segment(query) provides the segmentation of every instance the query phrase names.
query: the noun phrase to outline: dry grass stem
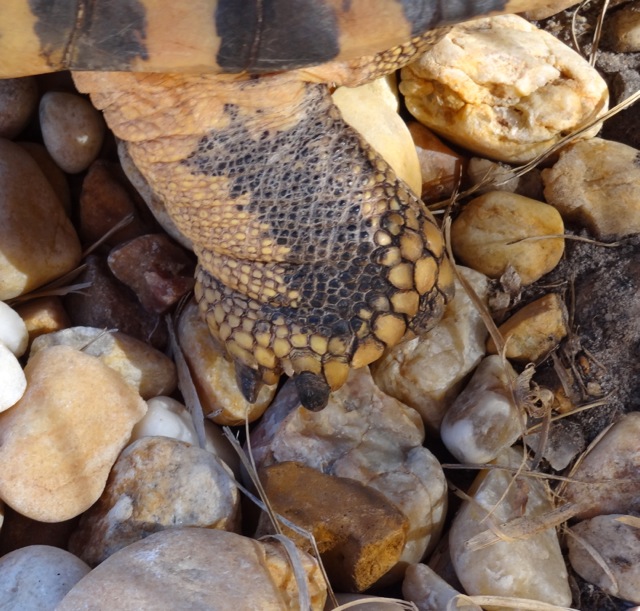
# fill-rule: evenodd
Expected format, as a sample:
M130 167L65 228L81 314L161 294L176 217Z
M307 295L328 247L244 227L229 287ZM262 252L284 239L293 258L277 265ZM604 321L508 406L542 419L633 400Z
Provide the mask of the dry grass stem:
M553 416L550 419L551 423L558 421L581 412L590 410L602 406L606 405L613 394L609 394L602 399L577 407L567 412ZM527 435L537 432L542 427L542 423L538 423L533 425L527 429Z
M100 238L94 243L85 250L82 254L82 258L84 258L91 254L94 251L101 245L110 238L113 234L127 226L134 220L134 214L130 213L124 217L119 221L111 228Z
M365 598L355 601L348 602L333 608L333 611L345 611L348 609L356 609L363 605L369 604L382 605L388 605L392 608L396 609L399 607L408 611L418 611L418 607L413 602L390 598L380 597L371 597L369 598Z
M465 609L464 605L469 605L473 604L484 607L493 606L508 609L514 609L520 611L581 611L573 608L559 606L539 601L511 597L493 596L471 596L460 594L449 602L446 611L455 611L458 609Z
M54 296L63 296L73 292L79 292L83 289L91 286L91 282L77 283L79 284L65 286L66 283L70 282L77 276L86 269L86 264L82 264L77 267L49 283L30 292L28 292L6 301L10 306L43 297Z
M604 0L596 25L592 44L592 48L589 59L590 66L594 67L596 62L597 54L602 34L605 16L609 6L609 0Z
M585 242L593 245L608 248L613 248L618 247L622 244L622 240L609 243L599 241L591 238L569 234L549 234L551 235L530 236L507 242L506 245L512 245L524 242L545 240L550 239L563 239L581 242Z

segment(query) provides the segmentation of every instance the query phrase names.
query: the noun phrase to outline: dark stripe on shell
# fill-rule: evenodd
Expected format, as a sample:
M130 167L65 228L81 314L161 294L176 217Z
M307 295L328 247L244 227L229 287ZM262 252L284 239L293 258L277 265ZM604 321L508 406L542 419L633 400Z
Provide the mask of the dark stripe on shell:
M336 57L339 52L339 31L337 19L332 9L320 0L220 0L215 14L216 30L222 42L216 59L218 64L225 72L238 72L261 73L287 70L324 63Z
M412 36L416 36L441 25L455 23L469 19L475 16L487 14L493 11L505 10L506 0L397 0L401 3L406 19L411 25Z
M129 70L133 59L149 59L145 43L146 35L146 25L145 6L138 0L118 0L117 2L100 0L80 0L76 3L65 0L29 0L32 13L38 18L34 29L40 40L43 55L48 58L54 53L62 53L63 68L90 70Z

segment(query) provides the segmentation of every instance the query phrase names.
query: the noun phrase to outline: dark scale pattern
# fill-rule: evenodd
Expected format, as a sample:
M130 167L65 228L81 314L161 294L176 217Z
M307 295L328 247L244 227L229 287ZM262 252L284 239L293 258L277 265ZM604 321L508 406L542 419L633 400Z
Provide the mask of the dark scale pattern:
M246 334L249 323L240 331L238 311L251 312L256 320L270 323L268 348L280 337L294 346L271 370L292 369L297 373L321 369L330 359L338 358L347 363L365 364L378 357L385 346L397 343L406 327L422 332L440 317L447 295L447 286L438 286L437 265L443 252L435 253L424 228L433 225L423 205L395 176L392 170L342 119L324 86L309 85L303 102L305 110L300 121L281 131L270 131L268 119L243 115L240 104L227 104L225 109L230 125L223 131L211 132L201 139L196 151L183 161L193 175L228 179L227 200L236 203L234 210L267 227L260 238L281 247L272 261L257 261L242 257L242 244L233 244L235 261L211 255L207 267L206 247L200 250L200 301L214 335L220 337L235 358L251 368L259 370ZM235 270L247 264L279 277L280 289L276 294L249 287L250 280L243 284ZM433 261L432 279L424 281L418 296L414 278L419 262ZM413 246L403 243L409 233ZM394 300L400 294L408 299Z

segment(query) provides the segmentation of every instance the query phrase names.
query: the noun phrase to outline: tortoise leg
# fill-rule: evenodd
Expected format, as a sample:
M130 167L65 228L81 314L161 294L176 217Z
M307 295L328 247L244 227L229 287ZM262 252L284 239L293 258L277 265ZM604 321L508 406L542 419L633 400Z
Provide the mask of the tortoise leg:
M129 140L130 157L164 201L178 228L192 241L199 260L196 295L212 334L220 340L236 363L240 385L247 398L252 399L259 380L273 384L283 370L295 377L302 404L315 410L325 405L330 391L343 385L350 367L363 367L379 358L386 347L397 344L408 330L421 334L438 321L452 290L452 273L444 256L442 238L429 212L386 163L341 117L324 85L306 84L292 74L237 81L210 76L141 76L135 88L126 83L116 94L114 82L107 83L103 97L94 95L94 102L103 108L117 136ZM175 126L176 104L190 107L187 125ZM161 131L162 122L169 122L170 129Z

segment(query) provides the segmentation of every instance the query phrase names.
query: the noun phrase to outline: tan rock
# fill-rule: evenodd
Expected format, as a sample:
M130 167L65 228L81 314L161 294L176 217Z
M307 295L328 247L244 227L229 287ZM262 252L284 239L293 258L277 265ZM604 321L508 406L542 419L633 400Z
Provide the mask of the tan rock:
M472 21L456 26L416 62L402 69L401 89L410 112L423 124L456 143L483 156L513 163L529 161L555 143L565 134L606 111L608 100L607 86L596 70L584 59L549 33L540 30L517 15L503 15ZM588 137L597 134L598 126L583 136Z
M528 10L523 13L525 17L530 20L540 20L556 14L579 3L580 0L550 0L543 3L533 10Z
M197 528L177 528L160 532L127 547L113 555L75 586L57 607L57 611L133 611L152 609L159 611L175 611L179 609L211 609L214 600L216 611L258 610L263 611L296 611L300 610L299 591L284 549L277 543L263 543L225 531ZM327 592L317 564L309 555L300 552L300 560L307 577L311 603L307 606L312 611L322 611Z
M390 165L398 177L408 184L414 193L421 195L422 180L418 158L411 136L405 123L399 115L397 94L390 84L389 77L384 77L358 87L340 87L332 95L334 103L338 106L345 121L360 133L363 137Z
M564 251L564 240L560 238L525 240L545 236L555 236L564 234L564 227L561 216L552 206L511 193L499 191L492 191L474 199L466 205L452 225L451 236L454 253L463 263L492 278L499 278L511 265L520 276L523 285L531 284L554 268L560 260Z
M366 367L351 372L344 387L332 394L325 409L315 413L300 407L294 383L288 383L278 395L274 403L252 432L251 441L253 455L259 467L289 461L293 461L333 475L356 480L381 492L405 514L409 522L406 544L399 562L384 578L385 583L400 579L407 562L418 562L437 542L446 512L446 485L441 466L428 449L423 447L424 431L418 412L382 393L375 385Z
M499 356L489 356L482 360L470 381L446 412L440 428L441 437L447 448L461 463L483 464L492 461L505 449L511 446L523 432L526 415L521 413L514 402L512 387L517 376L512 367Z
M148 399L159 395L170 394L177 388L177 373L173 361L165 355L144 342L120 332L106 332L102 329L87 327L72 327L56 332L41 336L34 340L31 349L31 356L48 347L58 345L66 345L98 358L106 365L121 375L125 381L138 391L143 398Z
M455 280L455 297L448 305L442 320L421 339L416 338L398 345L385 353L382 358L371 366L374 381L384 392L416 410L422 418L425 425L434 431L438 431L446 409L459 392L464 379L478 364L485 353L486 327L476 308L458 281ZM459 270L485 303L488 292L488 282L486 276L472 270L458 266Z
M408 522L403 513L381 493L354 480L326 474L292 461L266 467L260 475L267 496L275 511L305 530L313 534L331 583L339 590L360 592L369 588L397 564L406 541ZM293 539L297 546L311 553L312 547L309 540L283 526L284 533ZM274 531L263 512L258 529L258 536Z
M216 423L223 425L239 425L244 423L246 418L250 422L259 418L265 411L275 395L276 386L263 386L254 405L247 402L238 388L233 364L226 359L222 350L218 349L210 335L207 325L202 319L197 305L191 302L184 310L179 320L177 334L200 398L205 415Z
M416 121L412 121L408 125L417 152L422 178L422 199L436 201L449 197L461 178L465 161L462 156L456 153L435 136L431 131Z
M76 94L49 91L40 99L40 122L44 143L47 149L60 168L66 172L72 174L85 170L97 156L101 148L105 132L105 125L101 115L86 99Z
M43 297L16 304L15 309L24 321L29 337L29 346L35 338L41 335L58 331L70 326L71 323L60 298L55 296Z
M0 461L3 467L0 473L0 497L20 513L40 521L57 522L79 515L94 503L102 492L110 469L129 437L134 424L144 415L147 407L138 394L117 374L96 359L66 346L54 346L35 355L26 366L27 390L22 398L13 408L0 414Z
M640 504L640 487L638 483L640 468L640 412L630 412L616 423L607 432L571 473L572 482L568 483L564 491L564 497L566 501L578 504L583 509L575 516L582 520L599 515L619 513L624 514L636 511Z
M169 528L184 526L233 530L238 526L239 494L231 471L209 452L184 442L166 437L144 437L127 447L118 458L111 471L105 488L99 499L81 518L78 528L70 538L69 549L91 566L96 566L117 551L155 532Z
M38 88L35 78L31 77L0 79L0 138L13 139L26 127L37 106L38 100Z
M473 501L464 501L452 524L449 539L452 560L458 577L466 592L471 595L493 595L529 599L568 607L572 600L567 573L555 528L550 528L522 539L502 540L476 550L470 543L474 537L490 529L490 520L498 525L520 517L537 518L553 509L548 493L541 481L533 478L518 478L514 484L512 471L491 470L480 473L469 492L473 497ZM522 461L522 452L510 448L494 463L517 469ZM506 607L495 606L495 610L506 611Z
M0 138L0 300L5 300L29 291L71 270L80 260L80 244L73 228L65 214L64 210L53 189L31 156L18 145Z
M567 542L571 566L583 579L601 588L610 595L632 602L640 604L640 517L615 514L597 516L570 527Z
M613 42L613 50L619 53L630 53L640 51L640 12L637 3L623 7L612 15L608 24Z
M568 314L563 299L556 293L550 293L528 304L519 310L498 328L506 343L506 357L514 360L528 362L535 362L558 345L568 332ZM490 337L487 343L487 353L496 354L497 350L494 341Z
M618 142L595 138L574 145L562 151L558 162L551 168L542 171L546 201L557 208L565 219L584 226L599 238L616 238L640 232L640 200L637 195L640 188L640 168L637 162L640 151Z

